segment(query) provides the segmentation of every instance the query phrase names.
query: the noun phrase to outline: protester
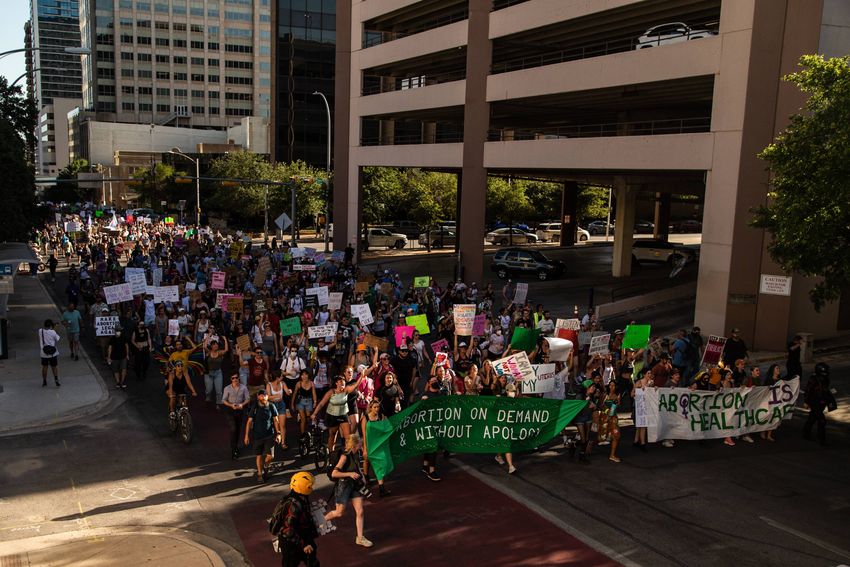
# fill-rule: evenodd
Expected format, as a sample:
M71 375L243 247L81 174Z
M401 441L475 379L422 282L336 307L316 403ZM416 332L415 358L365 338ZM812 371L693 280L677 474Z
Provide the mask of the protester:
M352 433L346 440L344 450L339 456L331 474L332 479L336 481L334 492L336 507L325 515L326 522L343 516L346 506L350 500L355 512L356 544L365 547L372 547L373 543L364 536L364 510L363 505L364 491L368 491L365 485L364 476L357 461L357 456L361 448L360 436Z
M266 481L269 466L274 458L273 448L275 443L280 443L282 438L277 409L274 405L270 404L265 390L261 388L257 393L257 403L253 405L249 413L245 428L244 443L247 447L252 440L255 457L257 474L257 483L262 484Z
M110 340L107 353L107 363L110 367L115 381L115 389L127 390L127 386L125 382L129 358L129 346L120 328L116 328L113 336Z
M803 433L804 439L811 439L811 433L813 426L817 423L817 437L821 446L826 446L826 418L824 414L824 410L832 411L838 407L835 398L830 389L830 368L828 364L820 362L815 365L815 372L809 379L805 388L805 405L809 410L809 415L804 425Z
M224 388L222 395L222 403L227 409L225 414L228 427L230 434L230 445L231 455L234 460L238 458L239 454L239 436L243 419L243 410L248 404L250 400L250 396L246 386L240 383L238 374L233 374L230 378L230 384Z
M273 534L277 536L283 567L299 567L302 563L308 567L318 567L317 548L315 540L319 535L312 517L309 496L313 492L314 478L309 472L296 472L290 479L290 493L278 503L273 513L270 528Z
M55 384L57 387L61 386L58 369L58 360L59 354L57 346L60 337L54 329L54 322L50 319L46 319L38 334L39 340L41 363L41 372L43 380L42 387L47 386L47 367L50 366L53 374Z

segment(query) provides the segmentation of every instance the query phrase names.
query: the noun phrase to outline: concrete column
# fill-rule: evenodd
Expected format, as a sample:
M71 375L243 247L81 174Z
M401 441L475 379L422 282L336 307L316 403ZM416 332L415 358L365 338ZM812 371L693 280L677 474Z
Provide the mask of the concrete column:
M336 20L337 36L335 66L334 105L334 147L333 220L334 224L333 247L337 250L342 250L351 242L359 250L357 218L360 205L359 188L357 181L357 167L351 163L351 94L352 14L352 2L338 2Z
M464 279L468 281L479 281L483 280L484 259L483 252L484 220L487 180L487 172L484 166L484 151L489 123L489 105L486 101L486 83L490 68L492 53L489 37L489 22L492 0L469 0L467 60L466 65L466 86L464 116L464 137L461 186L458 198L460 205L459 229L459 248L464 270Z
M576 216L577 206L577 202L578 184L573 181L563 183L561 214L561 223L560 246L571 246L575 244L576 240L577 220Z
M379 120L379 145L394 145L394 120Z
M614 184L614 197L616 201L615 229L613 254L612 273L614 277L631 276L633 234L634 228L637 187L628 185L623 177L615 177Z
M670 210L671 208L671 193L656 193L655 196L654 230L653 234L654 238L668 242L669 236Z
M432 144L436 143L436 130L437 130L435 122L422 122L422 143L427 144Z

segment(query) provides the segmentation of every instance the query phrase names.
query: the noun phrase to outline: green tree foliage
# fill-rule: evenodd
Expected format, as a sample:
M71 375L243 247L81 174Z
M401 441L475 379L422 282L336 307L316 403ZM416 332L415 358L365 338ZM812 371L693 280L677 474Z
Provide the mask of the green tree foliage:
M364 223L375 224L391 222L395 220L414 220L422 226L434 225L438 220L454 219L457 201L457 187L456 176L452 174L424 171L418 168L404 169L381 167L369 167L364 169L363 198L362 211Z
M850 288L850 256L847 252L850 241L850 70L848 57L828 59L818 55L806 55L800 59L801 70L784 78L809 95L805 114L792 115L789 125L759 156L767 162L772 175L768 203L754 210L753 226L766 229L772 237L768 247L770 255L784 270L821 278L810 293L810 299L817 310L840 297L842 289Z
M52 202L60 202L75 203L85 201L90 199L92 190L80 188L77 183L68 182L62 183L61 182L45 189L44 194L45 199ZM87 160L83 159L77 159L65 166L57 175L57 179L62 180L76 180L78 172L89 172L89 164Z
M34 179L32 168L26 163L24 139L17 133L15 126L4 116L0 116L0 164L3 164L3 181L0 185L0 196L4 209L4 220L0 225L0 241L27 241L27 234L36 220L36 210L34 192Z
M172 182L175 175L185 175L185 172L176 172L173 166L162 163L156 163L151 174L151 168L140 168L133 173L132 177L139 180L140 184L135 188L141 196L141 202L148 203L149 207L155 210L160 210L160 201L164 200L170 202L174 200L178 193L181 195L185 194L187 185L177 185Z
M609 190L607 187L585 186L580 186L578 194L577 205L577 215L580 223L585 223L589 220L607 218L608 210L608 200Z
M526 192L526 182L493 177L489 177L487 185L486 206L486 218L492 221L500 220L504 222L525 221L535 212L533 205Z
M25 147L35 147L36 142L35 131L38 112L34 98L23 96L23 90L22 86L10 87L6 78L0 75L0 117L4 117L10 127L25 143Z

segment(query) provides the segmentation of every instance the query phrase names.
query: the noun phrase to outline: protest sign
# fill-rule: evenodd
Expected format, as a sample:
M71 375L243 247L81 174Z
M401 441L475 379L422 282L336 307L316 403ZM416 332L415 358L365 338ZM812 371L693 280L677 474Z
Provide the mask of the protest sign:
M370 462L378 479L383 479L398 464L417 455L445 450L457 453L501 453L531 450L544 445L562 431L586 405L584 400L557 400L530 398L512 398L492 396L438 396L423 400L384 420L367 422L366 431Z
M217 293L214 307L222 310L226 312L227 308L227 299L235 294Z
M255 274L253 281L253 285L257 288L262 287L265 283L267 276L268 272L268 268L258 268Z
M610 334L603 334L601 335L593 336L590 341L588 354L591 356L596 355L605 356L609 351Z
M130 283L124 283L111 286L106 286L103 288L105 300L107 304L111 305L125 301L131 301L133 297L132 289Z
M240 351L245 352L250 351L251 346L250 339L249 335L245 334L246 335L241 335L236 338L236 344Z
M576 318L570 319L557 319L555 328L556 330L563 329L575 331L579 331L581 327L580 320Z
M96 336L113 336L115 328L120 326L119 317L117 316L100 316L95 318L95 322Z
M522 394L542 394L553 391L555 384L555 364L551 363L532 365L534 373L534 377L525 379L522 383Z
M155 288L154 298L155 302L179 302L179 288L176 284L171 286L162 286Z
M422 335L426 335L430 333L430 329L428 323L426 314L419 314L421 315L406 316L405 319L406 323L415 327L418 332Z
M660 358L661 353L667 351L667 348L662 344L663 339L657 339L649 344L648 348L652 354L656 359Z
M404 344L407 338L412 338L414 333L415 327L411 326L396 326L394 330L396 347L400 347L403 343Z
M320 287L307 288L306 293L307 296L313 295L317 298L317 302L319 306L328 305L329 301L329 291L327 286L318 286Z
M363 334L363 343L368 347L375 348L381 351L386 351L388 348L388 340L384 338L379 337L369 334Z
M292 317L280 321L280 330L282 336L287 336L299 334L302 332L300 317Z
M361 325L371 325L374 321L370 306L367 304L355 304L351 306L351 310L352 316L358 319Z
M713 439L731 437L773 429L786 419L791 419L800 389L799 378L782 380L771 386L725 389L721 391L690 390L685 388L650 388L645 390L648 442L654 442L660 439Z
M327 303L329 311L340 310L343 298L343 292L333 292L328 294L328 301Z
M292 271L316 271L316 265L314 264L292 264Z
M311 295L309 294L304 296L303 304L304 308L314 309L318 308L318 299L316 295Z
M650 325L627 325L622 345L622 348L627 349L642 349L648 346L650 334Z
M338 322L332 322L324 325L316 325L307 328L308 332L308 339L329 338L333 338L337 332Z
M475 304L455 304L453 307L453 318L455 329L455 334L462 336L472 335L476 308Z
M520 282L516 284L516 288L514 300L514 303L520 305L525 303L527 296L528 288L528 284Z
M574 346L579 344L578 338L579 340L578 332L574 330L564 329L563 328L556 331L556 337L562 339L570 341Z
M177 336L180 334L179 321L176 319L168 319L168 325L167 334L171 336Z
M222 271L217 271L212 273L211 288L217 290L222 290L225 288L225 284L226 274Z
M227 298L227 312L232 313L238 313L242 312L243 308L243 298L240 296L233 296Z
M441 352L444 348L448 348L450 343L445 339L440 339L440 340L432 342L430 345L433 353Z
M514 328L514 331L511 340L510 346L518 350L525 351L529 351L536 348L537 340L540 334L540 330L535 328L535 329L520 327Z
M265 300L258 299L254 301L254 311L259 314L260 313L264 313L267 309Z
M482 313L482 314L475 315L473 323L472 334L475 336L484 336L486 329L486 315Z
M414 288L425 288L429 287L430 283L430 276L423 276L421 277L414 277Z
M393 293L394 285L390 283L385 282L380 284L380 293L385 296L390 297Z
M646 395L646 390L643 388L635 388L634 409L634 423L635 427L647 427Z
M357 281L355 284L355 293L363 294L368 293L370 285L369 282L363 281Z
M717 365L721 358L727 339L724 337L710 335L703 354L701 365Z
M151 271L151 282L153 286L159 286L162 281L162 268L158 267L154 267ZM205 289L198 288L202 291Z
M144 272L138 273L131 274L125 278L127 282L130 285L132 294L135 295L142 295L146 293L147 284L146 279Z
M515 380L522 380L534 377L534 371L525 352L520 352L495 361L492 364L497 375L507 375L509 383Z
M344 262L345 255L344 251L340 250L334 250L331 255L331 261L340 263Z
M145 274L145 268L140 268L126 267L124 273L125 279L125 283L131 283L131 276L141 274L144 278Z
M193 291L197 289L196 283L192 282L186 282L185 285L185 290L188 291Z
M568 360L569 355L573 348L573 343L569 340L556 337L546 337L545 339L549 346L549 361L560 361L564 362Z

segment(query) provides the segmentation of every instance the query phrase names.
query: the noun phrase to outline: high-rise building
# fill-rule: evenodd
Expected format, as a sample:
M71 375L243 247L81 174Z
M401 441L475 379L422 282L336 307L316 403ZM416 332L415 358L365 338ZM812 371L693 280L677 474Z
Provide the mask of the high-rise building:
M37 144L36 152L37 172L44 174L54 174L67 164L67 144L65 140L64 115L61 111L57 121L54 105L58 105L62 111L77 104L81 94L81 67L79 54L65 53L65 48L80 46L79 10L78 0L31 0L31 19L26 30L27 47L35 48L27 56L28 84L39 108L39 119L36 132Z
M336 0L276 0L274 29L278 31L273 48L275 65L273 119L273 141L274 155L277 160L286 162L302 160L314 166L324 168L327 160L327 113L321 97L312 94L317 91L326 95L332 114L334 106L334 86L336 35Z
M100 121L151 124L223 130L240 122L242 117L251 116L269 118L271 102L271 0L80 0L80 27L85 44L91 48L92 54L83 57L83 109Z

